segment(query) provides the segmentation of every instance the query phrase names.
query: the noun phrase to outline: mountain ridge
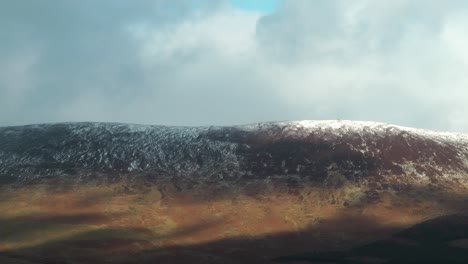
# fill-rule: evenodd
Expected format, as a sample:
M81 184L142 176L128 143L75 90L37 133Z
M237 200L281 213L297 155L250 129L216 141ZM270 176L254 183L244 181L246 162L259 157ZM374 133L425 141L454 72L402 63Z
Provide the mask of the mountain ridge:
M428 174L443 175L468 173L468 134L435 132L374 122L352 121L304 121L271 122L234 126L184 127L88 122L47 124L7 127L0 128L0 178L14 180L27 180L87 173L120 174L147 174L168 175L181 178L194 177L198 180L219 180L238 181L244 179L283 175L319 179L325 178L329 167L339 171L348 179L362 176L415 174L421 175Z

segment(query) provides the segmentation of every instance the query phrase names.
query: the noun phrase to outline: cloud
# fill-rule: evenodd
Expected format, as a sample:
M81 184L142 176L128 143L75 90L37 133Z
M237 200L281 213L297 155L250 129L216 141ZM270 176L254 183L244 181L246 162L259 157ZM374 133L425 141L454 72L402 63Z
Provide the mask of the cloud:
M339 1L284 1L276 13L266 14L238 10L223 0L173 1L57 1L35 2L18 0L0 3L0 35L3 40L0 48L0 125L69 121L109 121L177 125L225 125L274 120L299 119L343 119L372 120L440 130L467 131L468 99L468 53L464 47L468 45L467 20L468 5L461 1L440 2L414 1Z
M461 120L460 113L467 113L465 103L468 98L468 90L463 89L468 83L464 73L467 69L464 47L468 43L463 30L468 24L466 19L467 5L461 2L439 3L428 3L424 1L352 1L290 1L276 14L261 18L257 27L259 45L264 47L262 56L274 66L271 72L278 80L279 86L288 88L279 88L292 106L305 112L312 112L323 118L333 118L378 120L411 126L445 130L468 131L467 123Z

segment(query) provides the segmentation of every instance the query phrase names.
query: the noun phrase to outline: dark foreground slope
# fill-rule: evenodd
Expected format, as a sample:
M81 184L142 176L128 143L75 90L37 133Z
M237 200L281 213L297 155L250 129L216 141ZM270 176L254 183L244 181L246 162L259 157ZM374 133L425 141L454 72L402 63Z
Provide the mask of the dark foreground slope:
M448 234L465 226L464 214L468 195L468 135L439 133L370 122L332 121L298 121L257 124L231 127L174 127L95 123L73 123L0 128L0 262L29 263L272 263L279 261L305 261L350 263L402 261L386 251L378 254L389 243L412 253L405 259L413 259L429 246L440 245L441 253L454 254L451 261L465 260L464 235L429 243L411 238L401 238L402 230L436 217L455 214L463 216L445 227L426 228L420 237L425 237L426 232Z
M453 214L453 215L441 216L428 220L395 234L391 237L373 242L365 245L358 246L346 251L318 252L313 252L305 253L293 256L284 256L277 259L278 262L286 263L302 261L302 262L341 263L390 263L394 264L403 263L466 263L468 260L468 215Z

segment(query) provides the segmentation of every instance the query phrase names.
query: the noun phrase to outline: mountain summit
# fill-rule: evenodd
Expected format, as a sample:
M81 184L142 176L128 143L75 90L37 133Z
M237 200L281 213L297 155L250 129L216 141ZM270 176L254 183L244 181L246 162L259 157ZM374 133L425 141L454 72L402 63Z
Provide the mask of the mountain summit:
M289 121L226 127L179 127L136 125L105 123L70 123L35 125L0 128L0 180L5 181L22 181L48 179L52 177L80 180L101 175L108 177L118 177L122 175L152 175L157 178L164 177L174 177L182 181L187 180L198 182L219 180L233 182L267 179L271 177L288 177L303 181L323 181L333 170L344 178L353 181L372 177L397 176L401 179L433 180L464 177L468 172L468 134L440 133L372 122L334 121Z

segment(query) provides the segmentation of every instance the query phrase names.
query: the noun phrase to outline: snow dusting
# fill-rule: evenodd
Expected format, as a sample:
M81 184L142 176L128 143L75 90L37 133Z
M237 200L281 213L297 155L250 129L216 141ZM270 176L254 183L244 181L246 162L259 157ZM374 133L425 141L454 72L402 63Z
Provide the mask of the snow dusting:
M270 122L228 127L180 127L106 123L68 123L35 125L0 128L0 180L33 179L52 176L71 177L95 174L117 175L134 173L160 175L171 175L175 177L195 177L199 179L218 179L238 181L247 177L267 177L277 175L286 175L307 179L319 179L326 176L330 164L336 164L338 172L348 178L363 177L367 175L400 174L436 175L463 174L468 171L468 134L443 133L373 122L331 120L319 121L304 120L300 121Z

